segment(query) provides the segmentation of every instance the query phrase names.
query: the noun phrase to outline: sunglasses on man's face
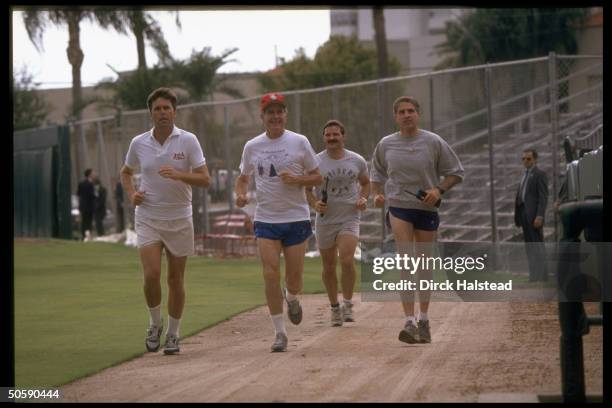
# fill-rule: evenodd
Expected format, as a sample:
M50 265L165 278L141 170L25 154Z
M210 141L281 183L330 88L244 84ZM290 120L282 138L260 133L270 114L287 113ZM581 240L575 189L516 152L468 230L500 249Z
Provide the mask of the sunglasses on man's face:
M530 157L523 157L522 160L525 161L530 161L533 159Z

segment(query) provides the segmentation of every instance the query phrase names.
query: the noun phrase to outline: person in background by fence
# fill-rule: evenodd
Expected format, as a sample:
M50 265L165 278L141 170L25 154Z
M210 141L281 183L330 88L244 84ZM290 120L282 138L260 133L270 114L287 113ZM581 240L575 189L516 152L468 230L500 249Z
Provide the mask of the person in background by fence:
M85 240L88 234L91 234L93 217L95 208L95 201L96 199L93 179L95 175L92 169L88 168L84 173L85 179L80 182L77 189L77 195L79 199L79 210L81 218L81 231L82 239Z
M343 147L346 138L344 125L336 120L330 120L323 126L323 137L326 149L318 154L320 172L324 180L321 186L316 187L316 196L312 187L306 189L307 198L311 207L316 210L315 234L323 266L322 277L331 306L331 326L342 326L344 322L354 322L352 298L356 276L354 265L354 257L359 238L360 211L365 210L370 189L370 183L366 160L360 155ZM336 264L339 256L342 271L341 280L343 299L342 307L338 302L338 282L336 274Z
M97 237L103 236L105 233L103 222L106 215L106 206L107 192L106 188L102 185L98 175L94 175L93 180L95 194L94 217Z
M420 108L418 101L414 97L402 96L394 101L393 108L395 121L399 127L400 131L384 137L378 143L373 153L371 173L372 190L376 207L383 207L388 200L389 206L386 216L388 224L392 229L398 254L406 254L413 256L414 247L419 250L418 255L430 256L439 223L438 210L435 205L441 195L463 180L464 170L455 152L443 138L436 134L419 128ZM419 313L417 322L414 307L414 292L401 292L403 309L406 318L404 328L400 331L399 340L408 343L430 343L431 339L429 320L427 315L429 306L430 290L418 290L419 298ZM419 280L431 279L433 271L421 268L416 273ZM421 201L407 192L417 193L420 189L426 193ZM440 183L440 176L444 177Z
M158 88L149 95L147 103L154 126L151 130L135 137L131 141L121 173L123 187L135 209L135 227L139 252L144 274L144 293L150 315L149 326L145 340L146 349L151 352L159 350L163 324L161 313L161 266L162 250L165 250L168 267L168 324L164 349L165 355L179 352L179 327L185 301L184 274L188 255L194 254L194 231L192 213L192 186L207 187L209 183L209 176L202 149L196 136L175 126L177 99L176 95L170 88ZM135 189L132 178L134 169L139 166L141 171L139 190Z
M537 167L537 161L538 155L536 149L524 149L522 157L522 162L525 170L516 194L514 215L515 225L522 228L529 267L529 281L547 281L548 277L545 246L543 242L544 238L543 234L544 220L548 197L548 185L546 173Z
M312 234L310 211L305 194L304 187L320 184L322 179L318 169L318 163L314 150L305 136L285 129L287 121L287 113L284 95L273 93L263 96L260 102L261 118L266 131L248 141L244 146L240 167L240 173L235 182L236 204L240 209L248 203L247 190L251 175L255 174L257 204L254 219L254 229L263 270L266 298L272 322L275 328L275 340L271 347L271 352L281 352L286 351L288 340L283 318L283 294L280 283L280 255L282 250L285 258L285 297L289 319L294 324L299 324L302 319L302 309L297 296L302 289L304 260L307 241Z
M124 209L124 197L122 184L120 178L115 185L114 196L116 203L116 223L117 233L123 232L125 228Z

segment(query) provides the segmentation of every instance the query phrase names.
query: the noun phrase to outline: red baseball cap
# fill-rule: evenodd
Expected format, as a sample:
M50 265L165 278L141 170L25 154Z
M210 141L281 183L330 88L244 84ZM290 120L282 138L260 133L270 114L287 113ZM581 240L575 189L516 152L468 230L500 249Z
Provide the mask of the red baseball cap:
M269 93L265 95L264 95L261 100L260 105L261 112L263 112L269 105L274 104L278 104L284 106L282 107L286 107L285 100L284 96L278 93Z

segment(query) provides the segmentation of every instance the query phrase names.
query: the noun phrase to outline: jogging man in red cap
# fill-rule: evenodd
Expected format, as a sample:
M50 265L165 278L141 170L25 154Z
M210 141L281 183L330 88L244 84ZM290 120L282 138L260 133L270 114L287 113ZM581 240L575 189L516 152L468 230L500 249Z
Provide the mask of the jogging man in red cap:
M319 185L322 181L315 152L305 136L285 129L287 121L287 112L284 95L272 93L263 96L260 103L261 118L266 131L248 141L244 147L240 167L240 174L235 183L236 206L243 207L248 202L247 189L251 176L255 173L256 196L257 202L254 220L254 229L263 270L266 298L272 322L275 328L275 340L271 347L272 352L286 351L288 340L283 318L283 296L287 302L288 316L291 322L296 325L302 321L302 308L296 295L302 290L304 258L308 238L312 235L309 206L306 198L305 187ZM282 290L280 281L280 255L282 250L285 260L285 284Z

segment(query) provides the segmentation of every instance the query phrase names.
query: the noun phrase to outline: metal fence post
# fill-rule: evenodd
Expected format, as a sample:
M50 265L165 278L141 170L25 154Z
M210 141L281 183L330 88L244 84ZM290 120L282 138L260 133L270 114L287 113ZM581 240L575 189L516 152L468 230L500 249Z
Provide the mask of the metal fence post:
M485 67L485 90L487 102L488 141L489 153L489 164L490 186L491 214L491 240L494 245L497 241L496 204L495 187L495 171L494 148L493 116L492 109L491 70L490 66Z
M377 81L377 90L378 112L378 139L382 138L384 133L384 115L383 108L384 104L383 97L383 84L379 81ZM381 210L381 219L382 233L381 242L385 242L384 241L386 237L385 210L385 206L383 206ZM382 188L384 192L384 183Z
M70 144L70 131L68 126L58 126L58 156L57 171L56 192L57 200L56 204L57 218L57 237L65 239L72 239L71 195L71 182L70 177L71 169Z
M234 211L233 192L233 169L231 165L231 157L230 152L231 148L231 144L229 128L228 107L226 103L224 106L224 131L225 159L227 171L226 186L227 196L230 213Z
M557 88L558 84L557 77L557 64L555 52L549 52L549 59L548 69L549 79L550 110L551 124L552 148L552 162L553 170L552 181L553 199L555 199L558 191L558 150L559 146L558 133L558 105ZM558 242L558 217L557 212L554 212L554 241Z
M534 100L534 95L535 94L531 93L528 100L529 102L529 112L531 113L529 117L529 128L528 132L532 133L533 131L534 133L535 125L534 127L535 119L534 114L532 113L535 109Z
M428 79L429 80L430 104L430 130L431 132L435 132L434 111L434 87L433 76L430 75ZM452 140L453 143L456 140Z
M101 166L103 170L104 174L101 181L103 185L109 186L108 187L107 191L111 191L111 184L109 167L108 160L109 157L107 153L106 144L104 140L103 132L101 122L97 120L96 125L97 135L97 139L99 147L99 166ZM112 195L107 193L106 200L106 205L110 208L109 202Z
M296 133L301 133L301 122L300 117L301 113L300 106L300 93L295 93L294 96L294 109L293 107L294 115L294 128Z
M80 158L81 160L80 164L82 169L86 169L91 166L91 162L89 156L88 147L85 135L84 125L79 123L78 128L79 126L80 144L82 154Z
M332 89L332 117L336 119L338 119L339 112L338 101L338 90L335 86Z

